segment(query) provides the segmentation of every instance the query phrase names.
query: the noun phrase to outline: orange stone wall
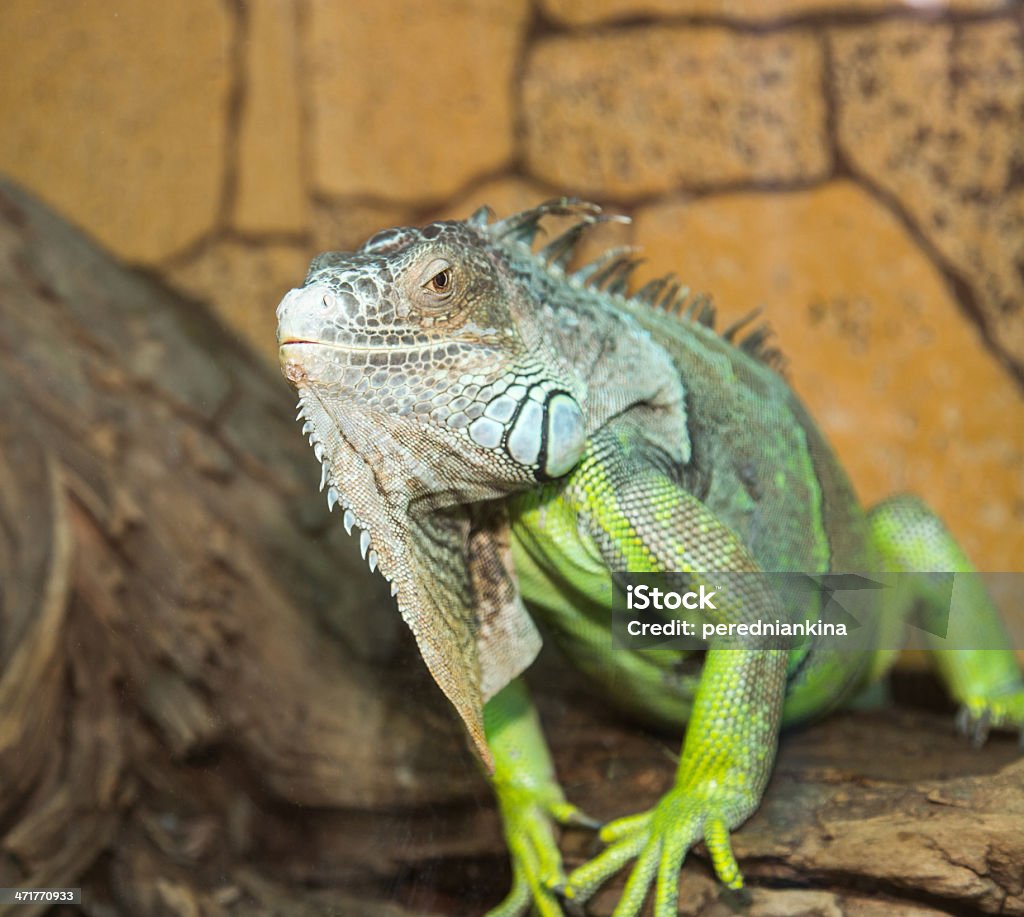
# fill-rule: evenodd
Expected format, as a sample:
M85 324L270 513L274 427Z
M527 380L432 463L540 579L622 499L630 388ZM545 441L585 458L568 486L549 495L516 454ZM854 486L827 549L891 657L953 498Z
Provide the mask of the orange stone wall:
M583 194L633 217L631 227L612 226L600 242L644 246L646 276L676 269L690 286L713 293L727 321L761 305L774 326L794 383L839 450L867 503L904 488L922 493L945 517L981 568L1024 570L1024 18L1019 4L996 0L556 0L177 0L111 4L104 0L8 0L0 6L0 168L42 196L125 259L153 269L170 284L210 304L269 360L274 359L274 306L319 249L352 247L384 225L467 213L485 201L502 213L557 194Z

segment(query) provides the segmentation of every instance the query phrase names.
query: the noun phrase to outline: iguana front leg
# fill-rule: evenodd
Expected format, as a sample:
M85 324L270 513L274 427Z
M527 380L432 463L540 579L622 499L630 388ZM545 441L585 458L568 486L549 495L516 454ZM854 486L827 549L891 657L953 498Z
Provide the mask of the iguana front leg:
M597 887L635 857L636 863L614 915L635 917L653 883L655 917L674 917L677 911L679 871L689 849L703 838L718 877L731 889L744 884L730 847L729 834L755 810L767 783L776 748L784 694L787 653L779 649L719 649L709 650L686 733L674 786L652 810L608 824L600 835L609 845L599 856L570 874L565 897L585 901ZM756 572L758 568L738 538L692 495L656 470L601 462L601 455L621 454L623 450L601 450L599 442L571 479L566 498L576 500L578 511L612 568L641 572L678 571L692 574L699 582L701 571ZM776 605L762 578L739 576L722 607L720 621L775 617Z
M540 917L562 917L559 896L565 888L566 878L554 831L555 824L595 827L595 823L566 800L555 777L553 765L540 726L537 714L522 679L516 678L484 706L484 721L487 740L494 762L494 771L491 782L497 797L512 865L513 883L510 893L487 917L520 917L532 907Z

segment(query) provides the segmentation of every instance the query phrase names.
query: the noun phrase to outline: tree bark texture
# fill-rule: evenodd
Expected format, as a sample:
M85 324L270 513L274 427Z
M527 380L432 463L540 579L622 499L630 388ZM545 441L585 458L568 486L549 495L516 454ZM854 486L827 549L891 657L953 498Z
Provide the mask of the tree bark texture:
M379 577L372 576L317 490L318 466L292 419L294 400L283 380L238 344L199 303L184 300L150 277L118 264L77 231L9 184L0 188L0 886L82 886L87 915L379 915L480 913L500 897L509 879L496 813L453 714L427 675ZM753 890L750 914L1024 913L1024 770L1012 741L998 738L980 752L962 746L943 716L901 708L868 714L846 714L786 740L765 805L734 840ZM677 740L649 734L610 713L551 656L541 662L534 684L569 796L599 817L613 817L652 803L671 780ZM730 913L698 851L683 871L683 913ZM573 831L563 837L570 865L591 854L593 838ZM593 913L609 914L616 894L613 888L599 895ZM12 914L42 914L44 907L21 907Z

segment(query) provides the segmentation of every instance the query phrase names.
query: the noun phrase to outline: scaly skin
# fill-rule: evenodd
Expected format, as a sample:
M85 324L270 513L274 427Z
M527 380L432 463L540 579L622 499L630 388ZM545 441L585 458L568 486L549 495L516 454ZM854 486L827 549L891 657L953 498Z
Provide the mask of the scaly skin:
M899 626L910 606L889 608L872 625L879 651L841 652L810 642L785 652L765 643L708 650L699 676L686 673L681 650L612 650L608 625L613 571L680 572L711 587L708 573L970 570L970 564L937 519L918 501L900 497L864 513L825 441L772 363L763 328L735 342L735 330L716 335L708 302L693 301L690 322L677 315L686 298L670 280L652 282L631 298L623 294L632 262L614 253L570 276L563 269L583 228L602 219L594 205L560 200L492 224L483 210L468 221L386 231L352 254L329 253L314 260L304 286L287 295L278 310L282 368L300 394L300 416L320 458L330 508L340 505L346 527L358 526L364 556L387 578L431 672L461 715L497 794L512 862L513 888L491 917L562 914L564 902L584 902L609 876L634 863L615 917L634 917L652 892L656 917L676 914L679 870L690 848L703 839L718 877L730 889L744 885L728 837L756 808L768 780L782 723L803 722L842 703L884 670L892 658L889 629ZM651 810L614 821L600 829L606 849L567 876L556 841L558 825L591 823L561 793L530 697L519 675L532 661L541 642L531 615L540 619L571 660L617 704L650 721L687 728L674 787ZM1024 727L1024 688L1014 654L1006 649L937 653L938 669L963 707L961 726L979 742L989 728ZM706 614L722 624L773 618L787 613L765 578L746 576ZM970 615L953 624L955 637L980 633L999 646L1001 626L989 597L971 584ZM529 248L541 218L551 213L579 217L577 225L537 254ZM935 604L923 578L919 600Z

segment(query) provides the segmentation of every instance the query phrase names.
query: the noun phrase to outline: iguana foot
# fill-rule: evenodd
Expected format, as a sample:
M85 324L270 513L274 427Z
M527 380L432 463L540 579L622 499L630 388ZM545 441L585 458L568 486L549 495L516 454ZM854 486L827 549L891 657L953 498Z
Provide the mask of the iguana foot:
M652 810L609 823L600 831L600 838L609 845L595 858L571 873L564 894L568 901L585 901L607 880L635 858L636 862L613 917L635 917L640 911L650 888L654 884L654 917L673 917L677 914L679 873L688 851L703 838L718 878L730 889L738 890L743 887L743 880L731 849L729 837L730 825L741 821L735 814L751 809L749 800L723 798L722 790L713 784L702 788L677 787L666 794Z
M601 824L587 816L575 806L565 801L557 784L532 787L495 784L511 861L513 879L511 891L500 904L487 913L486 917L521 917L530 911L531 905L538 917L563 917L563 894L566 884L566 878L555 836L554 825L595 828Z
M1016 730L1024 748L1024 682L1020 682L1000 691L987 694L968 697L961 707L957 716L957 727L960 732L968 737L976 748L984 744L991 730Z

